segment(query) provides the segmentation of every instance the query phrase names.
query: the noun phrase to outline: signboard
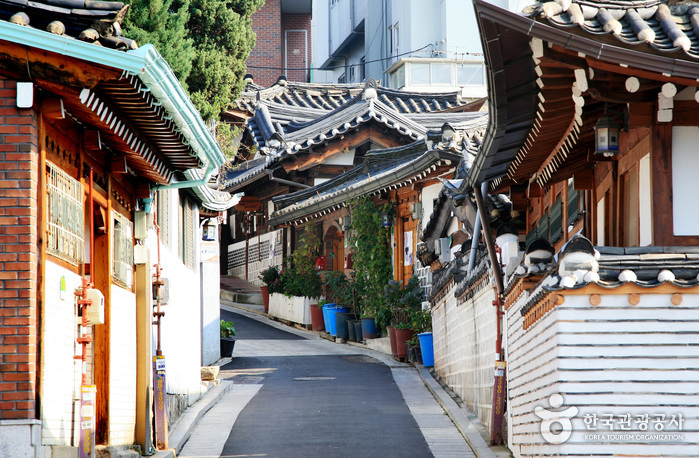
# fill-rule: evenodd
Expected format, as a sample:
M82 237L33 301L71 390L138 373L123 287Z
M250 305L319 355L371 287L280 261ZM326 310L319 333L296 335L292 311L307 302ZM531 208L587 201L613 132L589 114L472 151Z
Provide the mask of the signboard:
M499 445L504 443L504 439L502 435L503 423L505 407L505 393L506 381L505 377L506 367L506 362L497 360L494 372L493 403L491 422L491 445Z
M249 196L243 196L235 207L236 210L243 212L251 212L258 211L261 206L259 197Z
M95 418L96 396L96 385L81 385L80 429L79 446L78 454L79 458L95 458Z
M219 244L214 241L202 241L200 245L201 257L201 262L219 262Z
M159 450L164 450L168 448L168 435L167 412L167 398L165 374L165 360L163 356L154 356L154 379L155 385L154 389L155 411L156 448Z

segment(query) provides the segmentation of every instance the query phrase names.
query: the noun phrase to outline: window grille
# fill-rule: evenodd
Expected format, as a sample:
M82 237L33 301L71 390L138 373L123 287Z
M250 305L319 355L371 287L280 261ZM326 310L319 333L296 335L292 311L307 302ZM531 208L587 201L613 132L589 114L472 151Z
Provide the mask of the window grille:
M47 240L47 253L76 266L84 261L84 208L83 201L84 197L82 184L51 163L47 161L47 187L48 201Z
M113 211L113 255L112 276L114 281L119 284L131 289L133 279L133 223L126 217L117 211Z

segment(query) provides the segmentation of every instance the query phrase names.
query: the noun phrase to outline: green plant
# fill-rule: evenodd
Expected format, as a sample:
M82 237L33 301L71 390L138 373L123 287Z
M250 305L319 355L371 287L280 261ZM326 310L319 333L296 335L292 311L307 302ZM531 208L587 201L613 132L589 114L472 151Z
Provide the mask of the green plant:
M405 286L395 280L391 280L384 286L384 295L387 304L391 312L391 325L398 329L413 329L418 330L427 326L426 320L430 316L425 314L421 309L421 305L424 298L424 292L417 277L411 277Z
M220 322L220 337L223 338L228 338L234 336L236 333L233 322L222 320Z
M355 316L361 315L360 305L361 294L359 283L355 280L346 276L343 272L332 271L327 273L325 276L324 282L329 291L330 297L339 304L349 307Z
M279 268L276 266L271 266L261 272L260 278L267 287L270 294L275 293L283 293L283 286L280 280L281 276L280 275Z
M322 310L325 305L329 303L330 302L325 299L320 299L317 304L318 308Z
M284 267L280 273L280 283L284 294L289 297L295 296L318 297L322 295L322 281L318 273L315 269L315 259L320 250L321 245L317 226L306 227L299 241L299 246L290 257L286 257Z
M355 272L355 290L358 295L361 306L360 315L367 317L374 317L377 325L381 328L385 328L390 322L390 311L387 307L383 291L384 285L391 279L393 270L390 242L390 229L381 226L381 212L392 210L390 203L376 208L371 197L363 196L350 202L349 209L352 220L352 229L348 239L349 250L353 250L353 256Z

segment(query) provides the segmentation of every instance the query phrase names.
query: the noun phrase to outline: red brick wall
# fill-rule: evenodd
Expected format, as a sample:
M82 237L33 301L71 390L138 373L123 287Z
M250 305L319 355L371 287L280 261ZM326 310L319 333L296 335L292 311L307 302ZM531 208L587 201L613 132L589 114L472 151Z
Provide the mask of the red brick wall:
M247 65L281 68L283 66L282 49L281 6L281 0L267 0L262 8L255 12L252 17L252 27L256 35L256 44L247 61ZM253 75L254 82L265 87L272 86L281 74L281 70L271 69L248 68L247 72Z
M38 331L37 333L37 275L38 253L37 225L38 123L33 109L16 109L16 82L0 78L0 396L0 419L30 419L35 417Z
M257 36L256 44L246 62L248 66L247 72L253 75L254 82L264 87L268 87L275 83L281 75L285 75L289 81L305 82L308 78L307 70L284 71L285 63L285 39L288 40L289 48L285 66L291 68L305 68L309 66L311 61L311 14L281 14L281 0L267 0L263 7L252 15L252 27ZM297 32L291 32L285 38L285 30L306 30L305 34ZM272 68L253 68L249 66L268 67ZM292 53L294 49L300 50L297 54Z
M295 68L306 69L310 65L311 59L311 14L287 14L282 16L282 44L287 46L283 51L286 56L286 68ZM308 81L308 70L287 70L286 74L288 81L303 82ZM295 50L299 51L295 54Z

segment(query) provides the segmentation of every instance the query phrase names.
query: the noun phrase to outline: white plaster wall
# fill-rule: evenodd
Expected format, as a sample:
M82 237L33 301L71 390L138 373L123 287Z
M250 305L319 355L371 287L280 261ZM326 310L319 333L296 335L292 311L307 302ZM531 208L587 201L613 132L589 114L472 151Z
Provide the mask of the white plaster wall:
M109 431L110 445L128 445L133 443L134 439L136 403L136 359L137 355L136 340L136 299L134 293L119 286L111 285L111 316L110 381L109 406Z
M42 396L41 413L43 426L42 431L42 445L71 445L73 422L73 412L80 408L77 400L74 410L74 400L79 399L79 389L81 381L81 365L73 358L76 353L77 321L74 290L81 285L80 276L48 260L45 264L45 288L46 300L45 305L44 342L41 372L42 388ZM60 280L64 275L66 282L66 290L61 296L60 287Z
M674 234L680 236L699 235L699 216L696 212L687 210L694 208L699 189L699 182L696 178L696 174L699 169L699 157L696 153L696 148L699 143L699 127L692 126L672 127L672 186L673 224Z
M435 360L435 369L442 379L464 402L478 416L482 423L489 426L491 421L493 378L493 373L495 362L495 339L496 329L495 312L492 302L495 298L492 287L488 286L483 289L471 300L459 305L454 295L454 286L447 292L446 297L432 308L432 319Z
M648 294L643 294L638 305L630 306L627 295L604 295L598 307L590 305L589 296L566 296L564 304L556 307L525 331L519 310L526 300L524 296L507 311L508 341L508 408L510 413L511 449L516 456L556 456L605 455L646 457L655 456L699 457L699 407L696 401L699 390L699 363L695 346L699 341L699 296L685 293L681 305L672 305L670 294L652 294L650 289ZM612 415L617 417L628 414L634 417L646 414L682 415L685 420L682 431L655 431L651 422L648 431L642 431L634 420L629 431L610 430L602 427L588 430L583 419L585 415ZM572 435L564 444L556 445L547 443L541 434L541 421L533 412L538 405L550 411L549 396L560 393L565 401L560 411L572 407L578 409L572 420ZM591 434L631 434L632 440L602 440L590 438ZM649 433L679 434L682 439L652 440L636 435Z
M219 264L215 262L202 262L201 267L202 295L201 308L202 338L202 365L210 365L217 361L220 357L220 275Z
M429 219L432 214L434 210L434 200L438 198L439 194L443 187L441 183L425 187L422 191L422 196L421 200L423 208L423 217L421 218L422 228L421 233L423 232L429 222Z

